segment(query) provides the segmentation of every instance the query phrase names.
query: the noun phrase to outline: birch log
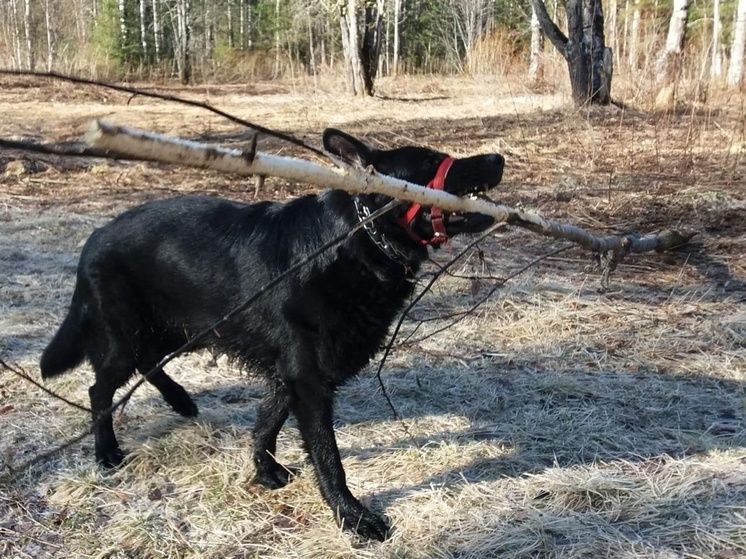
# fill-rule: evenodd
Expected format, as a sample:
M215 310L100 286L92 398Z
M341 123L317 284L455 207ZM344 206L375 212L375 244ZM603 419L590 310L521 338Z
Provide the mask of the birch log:
M339 189L358 194L383 194L403 201L438 207L447 212L476 212L491 216L497 221L521 227L545 236L571 241L593 252L612 253L618 261L629 252L663 251L685 244L694 236L695 232L670 230L643 236L633 235L597 237L578 227L547 220L537 214L520 212L484 199L463 198L383 175L378 175L348 167L340 169L330 168L296 158L244 151L175 138L101 121L94 121L84 139L95 148L134 158L246 175L274 176L295 182L313 184L321 187Z

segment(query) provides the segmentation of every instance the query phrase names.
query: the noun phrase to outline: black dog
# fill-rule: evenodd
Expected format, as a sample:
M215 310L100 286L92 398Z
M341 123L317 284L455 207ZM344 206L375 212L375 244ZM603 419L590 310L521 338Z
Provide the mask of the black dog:
M115 392L137 371L144 374L195 334L212 325L278 275L391 200L379 195L352 196L340 191L328 191L282 204L265 202L248 205L210 197L188 197L152 202L128 211L91 235L80 256L76 285L68 315L40 359L43 378L55 377L89 359L95 372L95 383L89 390L94 419L101 419L94 432L96 459L108 467L118 465L124 458L114 434L111 416L99 417L112 403ZM277 436L290 411L294 414L324 498L342 525L366 538L384 540L389 529L383 519L368 510L349 492L333 430L333 399L336 388L360 371L378 350L392 322L413 290L412 278L427 255L427 244L437 244L456 234L482 232L493 223L492 218L477 213L450 214L413 205L394 209L289 277L199 345L233 356L266 376L270 390L260 406L254 431L256 478L265 487L280 488L289 482L289 472L274 460ZM496 153L454 160L441 153L418 146L379 151L344 133L329 129L322 135L325 149L349 162L374 167L377 172L459 195L484 191L500 183L504 158ZM186 390L161 370L149 379L175 411L191 418L198 410Z

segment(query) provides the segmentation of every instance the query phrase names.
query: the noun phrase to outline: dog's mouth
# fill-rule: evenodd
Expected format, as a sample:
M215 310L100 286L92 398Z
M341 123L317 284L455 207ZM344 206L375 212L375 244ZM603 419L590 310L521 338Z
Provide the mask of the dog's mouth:
M451 194L489 200L487 193L500 183L504 166L504 158L498 154L490 154L461 159L447 159L442 162L435 177L427 187L441 189ZM438 245L446 242L449 238L462 233L480 233L494 224L494 218L475 212L442 212L437 208L421 208L415 213L410 205L408 220L403 218L400 222L407 229L410 237L420 244L431 245Z

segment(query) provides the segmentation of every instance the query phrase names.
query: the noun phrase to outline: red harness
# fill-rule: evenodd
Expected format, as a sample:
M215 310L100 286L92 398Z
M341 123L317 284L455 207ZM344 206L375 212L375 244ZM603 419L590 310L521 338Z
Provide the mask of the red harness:
M448 237L443 218L443 212L439 208L431 207L431 223L433 230L433 236L429 239L424 239L412 230L412 223L422 207L421 204L411 204L403 215L397 218L397 223L403 227L411 239L421 245L439 245L448 241ZM431 188L437 190L444 190L444 185L446 177L455 159L451 157L446 157L441 163L434 178L427 184L427 188Z

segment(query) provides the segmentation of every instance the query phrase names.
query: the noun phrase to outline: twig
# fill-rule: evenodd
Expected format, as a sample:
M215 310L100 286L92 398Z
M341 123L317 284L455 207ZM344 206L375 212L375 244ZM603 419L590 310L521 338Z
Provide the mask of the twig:
M90 85L132 94L134 96L140 96L159 99L174 102L207 110L234 123L280 139L301 147L326 159L328 155L323 151L311 146L289 134L282 133L245 120L225 112L206 103L171 95L163 94L132 87L65 75L54 72L37 72L18 70L0 70L0 74L22 76L27 76L65 81L70 83Z
M418 339L411 342L407 341L396 347L401 347L406 344L410 345L419 343L452 327L474 312L492 296L496 290L512 279L520 275L543 260L570 249L573 245L566 245L533 260L515 272L512 273L495 285L480 299L468 309L437 318L439 320L444 320L455 317L457 319L441 328L437 329Z
M381 376L384 365L401 328L403 322L409 313L431 288L434 283L453 265L467 252L477 244L493 233L502 224L497 224L490 228L469 244L448 262L442 266L433 275L429 282L415 298L409 304L402 314L386 347L377 369L376 376L385 398L396 420L401 420L401 417L395 408L387 392L382 380Z
M91 409L67 399L49 389L34 379L19 366L11 366L1 359L0 360L0 367L1 367L11 372L34 385L41 390L51 396L73 407L86 412L91 413Z

